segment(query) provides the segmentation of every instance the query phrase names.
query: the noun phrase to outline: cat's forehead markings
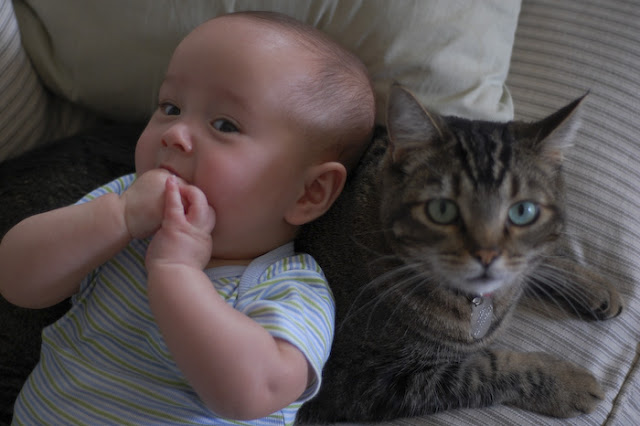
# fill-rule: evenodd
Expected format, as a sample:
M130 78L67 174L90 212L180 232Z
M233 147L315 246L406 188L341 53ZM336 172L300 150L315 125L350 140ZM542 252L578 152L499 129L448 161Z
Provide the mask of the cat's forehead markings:
M491 186L501 185L511 160L511 141L505 134L505 127L498 125L489 132L482 128L491 124L474 122L469 125L455 129L454 134L458 143L458 148L461 153L462 168L475 187L482 185Z
M520 189L520 179L515 174L511 173L510 176L510 194L511 198L515 198L519 193Z
M456 175L451 176L446 175L444 176L436 177L432 176L425 180L424 184L418 194L418 199L421 201L425 201L437 197L446 197L444 198L457 197L459 194L459 180Z

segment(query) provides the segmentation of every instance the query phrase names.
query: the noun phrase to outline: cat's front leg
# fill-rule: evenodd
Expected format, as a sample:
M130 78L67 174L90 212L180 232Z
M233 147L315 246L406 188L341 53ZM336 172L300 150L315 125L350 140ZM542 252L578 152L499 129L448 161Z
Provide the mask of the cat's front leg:
M392 362L376 365L354 364L348 369L339 371L340 379L331 387L331 376L317 397L306 403L301 409L297 420L299 424L312 424L345 421L357 422L390 420L396 418L427 415L447 410L465 408L481 408L497 404L505 404L555 417L566 418L592 412L604 397L602 389L591 373L585 369L545 353L523 353L504 351L482 350L454 361L432 363L433 359L420 361L399 357Z
M385 420L402 417L419 416L458 408L481 408L497 404L504 404L558 418L566 418L592 412L604 397L604 392L592 374L584 368L545 353L525 353L491 350L480 350L455 361L421 364L405 363L406 359L398 359L396 365L375 369L386 373L382 375L365 377L370 380L367 387L362 387L347 399L350 403L341 420L358 421Z
M621 313L623 306L621 297L614 285L606 278L591 268L580 264L569 258L563 257L552 257L545 260L539 267L535 275L534 288L538 293L564 305L571 311L586 319L604 320L616 317Z
M504 404L558 418L568 418L592 412L604 397L604 392L594 377L588 370L545 353L525 353L505 351L481 350L460 361L431 370L421 388L405 389L404 407L413 405L417 408L416 398L423 397L423 408L409 414L413 415L458 408L480 408L497 404ZM404 416L410 413L397 413ZM439 374L432 373L439 370Z

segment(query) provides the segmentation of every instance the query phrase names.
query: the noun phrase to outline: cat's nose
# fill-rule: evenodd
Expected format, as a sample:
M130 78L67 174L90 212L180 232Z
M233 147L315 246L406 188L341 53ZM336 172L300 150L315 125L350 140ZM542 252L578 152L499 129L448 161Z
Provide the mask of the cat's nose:
M473 255L485 268L489 267L500 255L500 251L497 249L481 249L476 251Z

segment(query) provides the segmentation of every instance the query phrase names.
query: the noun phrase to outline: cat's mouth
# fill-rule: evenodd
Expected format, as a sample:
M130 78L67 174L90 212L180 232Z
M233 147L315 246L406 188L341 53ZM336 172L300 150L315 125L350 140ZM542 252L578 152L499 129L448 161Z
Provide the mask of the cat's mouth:
M480 275L476 277L467 280L467 291L475 295L484 295L490 293L492 293L498 289L503 285L505 281L503 277L492 275L485 272Z
M496 292L499 289L505 285L505 278L483 274L479 276L468 278L461 278L457 280L448 280L448 285L453 291L460 292L470 297L482 296Z

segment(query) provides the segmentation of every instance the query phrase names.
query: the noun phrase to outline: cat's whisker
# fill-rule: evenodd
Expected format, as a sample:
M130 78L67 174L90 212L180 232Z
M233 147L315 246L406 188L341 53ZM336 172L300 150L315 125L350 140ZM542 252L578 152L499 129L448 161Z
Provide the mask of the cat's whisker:
M369 315L373 315L378 305L386 300L387 295L398 293L399 291L413 283L416 278L414 274L415 270L409 265L402 265L404 266L392 269L372 280L362 287L351 304L345 316L341 322L344 324L350 321L352 316L356 316L364 311L369 311ZM366 295L374 295L370 299L365 302L359 300ZM381 293L376 289L380 287L385 288ZM403 279L399 280L395 279L403 275Z
M379 304L384 303L388 294L394 293L401 294L401 302L412 296L414 292L418 290L418 286L411 284L420 277L415 277L409 277L402 282L398 282L398 287L403 287L409 290L408 292L400 291L397 287L394 292L390 287L389 291L385 291L385 294L380 294L377 298L377 302L370 312L366 329L367 331ZM387 328L388 325L392 323L392 320L396 313L403 305L402 303L396 303L394 309L389 314L387 318L386 323L383 328Z
M402 300L410 299L414 292L432 283L432 278L424 272L418 272L418 265L408 265L406 264L390 270L371 281L364 286L352 304L343 322L344 323L348 322L351 316L356 316L364 311L368 311L367 329L380 304L387 302L390 295L400 296ZM389 315L389 320L404 303L395 303L395 307ZM363 303L358 300L366 294L371 295L370 299ZM383 288L382 293L377 289L381 287ZM353 310L354 305L359 307Z
M565 268L561 268L548 262L543 262L532 274L529 282L534 286L537 291L543 291L548 298L559 306L558 297L564 302L565 306L570 308L575 315L579 318L584 316L585 312L591 312L591 307L589 304L588 289L568 285L568 282L580 282L582 276L576 272L569 270ZM593 312L590 316L594 319L598 318ZM548 259L555 258L562 258L549 256ZM548 287L551 291L544 288Z
M563 293L553 293L548 290L550 280L547 276L541 278L538 274L534 274L526 280L525 294L530 298L534 298L539 302L536 306L541 308L551 315L552 315L548 304L550 302L554 304L558 309L562 310L566 309L567 306L571 308L576 315L580 315L578 311L575 308L570 298ZM541 284L540 280L545 282L545 284ZM560 302L560 297L564 303L564 304Z
M385 255L385 253L378 252L371 247L366 242L370 237L379 235L379 238L384 238L385 230L371 230L371 231L355 233L350 235L351 240L355 245L357 247L363 250L371 255L376 257L380 257ZM363 243L359 238L365 237Z
M384 236L384 234L392 230L388 228L386 229L377 229L373 230L363 231L357 233L351 234L351 238L356 237L378 235Z
M400 287L406 287L410 291L395 291L401 296L401 302L411 300L414 293L423 289L428 286L434 285L433 277L425 272L418 271L420 264L414 264L412 265L406 265L411 267L411 269L414 274L408 277L402 282L396 283ZM391 320L398 310L405 305L404 303L396 303L395 307L389 316L389 320ZM384 301L384 297L380 297L380 302Z

